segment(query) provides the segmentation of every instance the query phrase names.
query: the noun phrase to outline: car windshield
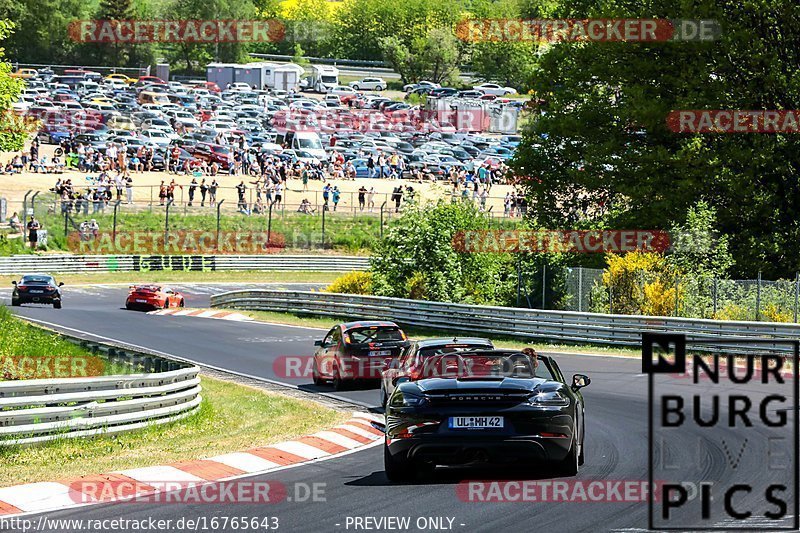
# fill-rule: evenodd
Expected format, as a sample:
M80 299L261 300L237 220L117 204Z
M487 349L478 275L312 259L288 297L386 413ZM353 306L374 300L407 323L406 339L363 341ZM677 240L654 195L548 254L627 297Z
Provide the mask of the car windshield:
M53 278L48 276L23 276L20 282L21 285L46 285L50 284L55 285L55 282Z
M535 377L554 381L554 375L546 362L521 353L502 354L492 353L460 353L456 352L436 355L425 359L421 373L422 378L469 378L474 379L489 378L531 378Z
M298 146L301 148L311 149L315 149L319 150L323 148L322 147L320 140L315 138L298 138Z
M367 327L356 328L346 331L351 343L358 344L376 342L399 341L405 340L405 336L399 328L388 326L373 326Z

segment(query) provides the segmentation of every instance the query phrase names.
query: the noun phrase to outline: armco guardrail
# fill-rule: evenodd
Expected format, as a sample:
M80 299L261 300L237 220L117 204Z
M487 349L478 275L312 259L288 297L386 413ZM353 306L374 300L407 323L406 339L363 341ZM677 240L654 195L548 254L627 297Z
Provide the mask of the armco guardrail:
M562 311L550 311L490 306L480 306L356 295L292 291L252 290L228 292L211 297L211 306L247 310L260 310L355 318L371 318L392 320L401 324L448 331L478 333L555 342L603 344L617 346L640 346L642 332L669 332L686 334L690 346L692 341L704 341L704 345L694 345L695 350L724 350L744 353L757 350L789 353L792 348L777 339L800 339L800 325L778 323L722 321L680 318L599 314ZM735 341L755 338L776 340L755 346ZM714 340L725 341L725 346L712 344Z
M35 255L31 254L0 257L0 274L21 274L27 272L69 273L82 272L149 271L222 271L243 270L288 271L293 270L341 272L355 270L364 270L368 268L369 261L368 257L324 255L290 255L276 254L254 255L61 255L50 254Z
M67 336L72 341L109 354L117 362L122 361L154 371L136 374L59 379L37 379L0 382L0 446L34 444L62 438L86 437L113 434L139 429L145 426L168 423L189 416L197 411L202 401L198 366L132 353L107 345L92 343Z

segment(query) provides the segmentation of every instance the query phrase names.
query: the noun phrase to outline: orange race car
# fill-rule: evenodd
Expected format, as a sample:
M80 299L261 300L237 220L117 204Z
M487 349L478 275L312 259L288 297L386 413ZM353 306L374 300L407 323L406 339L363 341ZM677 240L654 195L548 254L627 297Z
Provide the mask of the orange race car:
M157 285L137 285L131 287L125 303L126 309L164 309L172 307L184 307L184 298L183 294L170 288Z

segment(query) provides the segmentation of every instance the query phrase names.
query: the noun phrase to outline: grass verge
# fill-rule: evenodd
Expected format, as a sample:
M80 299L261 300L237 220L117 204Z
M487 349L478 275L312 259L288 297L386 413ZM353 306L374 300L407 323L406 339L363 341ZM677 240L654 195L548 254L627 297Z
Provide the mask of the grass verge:
M317 431L344 421L350 416L310 402L301 401L253 388L204 376L202 376L203 400L199 412L183 420L130 433L92 439L62 439L44 446L24 447L0 447L0 486L62 479L123 469L160 465L178 461L203 458L224 453L241 451L254 447L282 441Z
M574 345L543 343L530 343L524 340L505 337L488 336L498 348L518 348L531 344L539 351L547 352L607 355L641 358L641 350L588 345ZM351 320L346 318L309 316L286 313L259 311L238 311L257 320L269 322L323 329L328 329L338 323ZM453 332L444 332L423 328L404 328L405 332L413 339L421 339L453 335Z
M56 279L65 283L67 292L70 285L99 283L148 283L179 282L183 283L196 282L204 283L217 282L266 283L274 282L297 283L329 283L342 274L338 272L290 271L223 271L205 272L183 271L164 271L132 272L103 272L79 274L68 274L56 275ZM7 286L14 280L18 280L19 276L2 275L0 279L0 284Z
M92 439L60 439L41 446L0 446L0 487L40 481L52 481L83 475L104 473L116 470L157 465L244 450L305 435L344 421L349 414L332 410L312 402L304 401L219 379L202 376L203 399L199 411L186 419L129 433ZM12 316L6 307L0 306L0 362L6 356L50 357L56 354L67 357L94 357L89 352L56 335L28 324Z
M58 336L49 333L14 317L6 306L0 306L0 381L8 380L77 377L96 375L129 374L135 371L132 367L125 364L109 362L100 355L91 354L82 348Z

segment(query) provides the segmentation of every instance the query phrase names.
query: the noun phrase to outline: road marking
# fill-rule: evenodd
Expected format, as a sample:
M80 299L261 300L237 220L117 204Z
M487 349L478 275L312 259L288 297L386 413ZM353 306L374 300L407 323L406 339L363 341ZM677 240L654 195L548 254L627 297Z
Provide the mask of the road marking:
M33 512L74 506L78 502L85 501L86 496L64 484L53 482L39 482L9 487L0 488L0 501L15 507L25 512Z
M257 456L251 453L239 452L230 453L216 456L209 458L209 459L249 473L259 472L272 469L281 466L279 463L272 462Z
M330 453L305 443L295 442L287 442L283 443L272 444L271 447L296 455L305 459L315 459L326 455L330 455Z

